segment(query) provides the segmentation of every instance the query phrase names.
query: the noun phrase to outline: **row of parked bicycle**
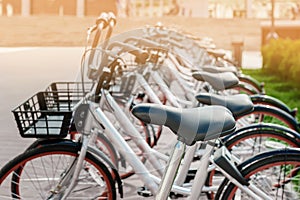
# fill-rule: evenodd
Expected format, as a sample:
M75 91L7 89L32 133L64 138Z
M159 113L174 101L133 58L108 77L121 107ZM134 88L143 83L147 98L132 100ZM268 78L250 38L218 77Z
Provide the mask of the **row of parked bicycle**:
M53 82L43 91L37 93L13 110L19 131L22 137L38 138L23 153L17 156L4 166L0 172L0 199L109 199L126 198L126 193L123 189L122 180L132 175L137 175L144 185L137 186L137 193L142 196L158 199L177 198L198 199L205 194L210 199L300 199L300 142L299 125L296 118L297 109L290 109L284 102L265 94L264 85L244 74L234 62L228 59L223 51L217 50L212 40L207 38L198 38L190 34L160 25L149 26L110 37L117 20L112 13L102 13L95 24L87 30L87 44L82 59L80 81L68 82ZM175 135L167 141L160 141L161 135L166 133L166 127ZM159 146L163 143L173 146L171 152L163 152Z

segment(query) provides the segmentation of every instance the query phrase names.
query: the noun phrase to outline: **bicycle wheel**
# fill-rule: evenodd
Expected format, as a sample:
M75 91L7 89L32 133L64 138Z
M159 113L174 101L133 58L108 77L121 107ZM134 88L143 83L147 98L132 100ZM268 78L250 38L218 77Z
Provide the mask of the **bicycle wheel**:
M69 170L76 160L80 149L79 145L65 145L57 144L55 145L42 146L38 148L31 149L18 156L2 168L0 172L0 185L1 183L0 195L1 199L6 198L10 196L14 199L58 199L62 196L60 189L64 187L64 185L58 185L61 178L68 174ZM68 198L69 199L116 199L115 183L110 172L104 164L94 156L88 152L87 152L82 169L79 176L76 184Z
M161 135L162 130L162 126L155 125L151 124L146 124L139 122L140 123L148 129L148 134L146 140L148 144L152 147L154 147L157 143ZM140 103L154 103L151 99L146 93L143 88L136 88L137 91L134 92L138 94L133 103L135 105L136 105ZM157 84L152 83L149 81L148 83L153 91L154 91L160 101L163 105L165 105L167 100L165 94L162 92ZM131 114L130 112L130 116L132 117Z
M282 126L271 124L256 124L240 129L233 133L223 138L222 137L222 142L231 152L234 156L238 158L241 162L246 160L255 155L262 152L273 150L280 148L291 147L299 147L300 145L299 141L300 135L296 132L292 130ZM220 173L216 173L214 169L213 171L209 173L206 182L206 186L212 186L215 180L215 176L219 178ZM214 199L214 193L209 191L209 199Z
M119 158L117 152L111 143L105 136L104 134L100 133L98 133L97 136L95 143L96 147L106 155L111 161L115 166L116 167L118 167L119 163Z
M279 109L284 111L289 114L293 117L295 118L297 112L297 108L291 109L283 102L280 100L270 96L266 95L262 95L258 94L259 95L251 95L250 97L253 104L260 104L275 107Z
M143 163L147 160L146 159L142 151L137 145L131 135L127 133L115 115L115 114L110 108L104 107L103 110L105 114L125 140L130 146ZM149 127L140 121L133 117L129 110L127 110L125 106L119 104L121 109L125 112L128 118L137 130L141 135L143 139L147 142L149 142L150 134L148 129ZM131 166L118 151L117 154L117 158L118 156L117 163L118 171L122 179L128 178L129 177L134 174L133 168Z
M245 84L239 83L239 84L231 88L232 91L233 89L233 93L242 93L246 94L251 95L259 94L259 91L255 90L257 89L252 87L252 86Z
M254 110L250 113L243 116L237 120L237 123L243 126L247 126L247 125L260 122L269 123L279 124L290 128L296 131L300 130L299 129L299 126L297 121L289 114L284 111L277 108L268 106L260 105L254 105Z
M265 153L254 157L246 161L238 166L243 176L248 180L250 184L255 186L270 197L274 199L300 199L300 151L296 149L285 149ZM224 191L218 191L216 199L253 199L247 195L233 184L228 182L228 179L225 179L220 188ZM228 186L226 187L223 186L228 184Z
M256 91L261 94L262 92L263 94L263 91L264 83L261 83L256 80L250 76L248 75L240 74L238 77L240 82L243 84L243 83L249 85L253 88L255 88Z
M296 132L292 130L282 126L270 124L257 124L252 126L246 127L224 138L223 137L223 142L226 147L237 157L242 161L243 161L259 153L266 151L273 150L281 148L290 147L300 147L300 135Z

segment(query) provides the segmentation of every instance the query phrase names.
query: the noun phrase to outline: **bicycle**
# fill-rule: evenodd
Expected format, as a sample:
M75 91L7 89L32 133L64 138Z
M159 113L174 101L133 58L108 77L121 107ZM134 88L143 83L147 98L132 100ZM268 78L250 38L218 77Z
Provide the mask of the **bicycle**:
M145 169L142 164L137 164L138 163L140 163L139 159L133 159L135 157L132 155L135 155L130 149L126 143L122 137L118 137L118 133L113 127L113 126L105 116L103 112L98 108L100 107L96 107L95 112L94 114L97 114L102 123L106 129L106 130L110 130L111 133L116 132L116 135L111 135L110 138L113 143L115 140L115 144L119 144L119 142L123 141L118 150L120 152L124 152L124 146L126 150L125 153L132 152L132 153L133 154L125 155L126 158L126 156L134 160L135 163L136 161L136 169L135 171L140 172L144 170L146 170ZM225 119L223 119L224 113L227 118L226 123L227 121L227 133L233 131L235 123L231 115L228 111L228 110L222 107L214 106L216 107L210 107L198 108L192 109L196 112L200 111L200 109L205 113L211 110L217 109L216 112L222 112L217 115L218 116L222 116L222 119L218 119L222 121ZM138 174L141 176L148 187L152 189L153 193L155 194L157 186L156 186L155 182L158 182L158 178L151 177L155 179L151 181L151 178L146 176L144 173L140 173L142 174ZM77 109L77 111L81 117L76 123L78 122L77 126L81 127L83 128L82 123L87 122L87 126L93 125L92 122L94 120L88 120L94 118L94 115L83 116L82 115L82 109L81 111ZM204 135L199 135L197 139L192 137L193 138L189 138L189 136L182 135L188 144L192 144L194 142L194 138L196 140L200 139L199 140L203 139ZM184 194L188 194L187 190L182 188L175 187L175 191L179 193L179 191ZM209 136L213 137L211 139L218 137L218 133L211 130L212 135ZM82 106L84 111L89 110L90 107L85 104ZM82 140L88 139L88 135L83 135L83 139ZM107 98L111 98L110 97L109 93L102 93L105 94ZM138 113L137 109L139 108L137 106L133 111L133 112ZM174 109L175 108L169 108L165 108L170 109L173 113ZM188 113L184 116L189 117L187 116L191 114L190 113ZM220 122L212 122L217 125ZM171 168L172 171L177 168L171 167ZM167 112L168 112L168 110L162 110L160 111ZM81 130L90 130L90 128L84 129ZM180 115L181 115L181 112L176 113ZM176 160L178 164L179 164L177 159L172 158ZM159 120L159 124L163 121ZM166 197L166 193L162 196ZM179 149L180 152L184 149ZM68 142L73 143L72 141L68 141ZM7 175L8 171L4 174ZM78 113L73 116L77 116ZM179 146L181 142L179 140ZM54 147L57 144L53 144ZM1 172L2 175L3 171L3 169ZM141 107L143 105L140 105L140 109ZM84 131L83 133L88 133ZM71 171L69 170L70 174L72 170ZM91 104L91 106L93 105L95 104ZM155 105L153 105L154 107L155 109ZM191 112L189 111L185 110L188 112ZM188 126L185 128L189 128ZM74 183L74 179L72 179L73 181ZM110 192L114 192L112 191L110 190ZM248 191L250 193L253 195L252 193ZM97 131L93 132L96 133L96 132ZM82 146L85 147L85 145ZM34 151L34 150L35 149L31 150ZM80 151L83 152L83 150ZM147 172L147 171L148 170L144 171ZM167 177L166 180L168 180ZM154 183L154 185L151 184ZM67 193L64 194L67 195ZM82 120L85 119L87 120ZM212 126L215 127L217 126ZM224 133L225 134L226 130ZM145 140L140 140L143 141Z
M259 170L267 169L269 164L274 165L279 165L283 162L287 164L294 164L297 172L299 164L299 150L283 150L279 151L276 151L260 154L238 166L244 166L246 171L248 169L248 175ZM164 112L165 110L156 107L152 105L138 105L137 107L138 111L133 110L133 112L136 112L136 116L143 121L148 122L151 118L151 123L158 124L162 124L162 120L155 120L159 114L159 112ZM270 196L264 195L262 191L257 188L255 189L250 187L251 182L246 181L246 179L242 179L237 182L241 183L249 189L253 189L253 192L259 196L256 196L240 185L236 182L232 180L232 177L228 178L231 182L231 188L233 184L234 185L245 192L248 192L248 195L254 195L256 199L270 199ZM229 164L231 159L230 154L223 148L214 153L224 155L220 157L216 156L217 158L210 161L216 165L227 166L228 168L232 167L232 164ZM291 179L280 181L278 178L277 182L283 185L290 183ZM230 191L231 196L235 191L230 188L226 191ZM288 178L294 178L298 181L297 174L292 176ZM164 125L171 127L173 126L167 122L164 122ZM220 192L218 190L218 195L225 188L222 185ZM262 166L262 163L264 163L264 168L260 169L257 167ZM247 169L247 165L254 166ZM282 188L277 185L277 190ZM280 159L280 161L274 160L274 158ZM196 176L195 179L196 180L201 177ZM228 182L225 179L223 185ZM227 176L226 172L220 171ZM175 112L171 108L170 111ZM243 180L247 182L242 183ZM289 156L291 152L291 158ZM230 168L233 170L235 168ZM290 169L291 174L293 174ZM248 178L247 176L244 178ZM225 199L227 199L228 195ZM219 198L219 196L216 197Z
M257 105L266 105L270 106L274 107L275 111L268 111L269 108L263 106L259 106L254 110L259 110L256 112L268 112L277 116L278 119L282 115L281 120L286 122L290 127L296 130L298 126L296 121L287 115L295 116L296 110L292 110L287 107L284 103L272 97L265 95L252 95L251 100ZM180 56L173 58L171 53L162 45L146 39L134 37L127 38L125 42L135 41L135 45L143 46L150 51L154 50L161 51L167 51L169 52L168 57L172 61L179 71L184 71L180 65L176 63ZM174 81L178 81L179 85L185 93L195 93L195 91L192 91L186 83L180 82L180 77L174 73L172 69L169 68L169 73L171 72L173 77L177 77L176 80L168 80L166 85L170 85L170 82ZM206 81L212 84L217 81L217 76L219 74L211 74L211 78L208 78L207 72L198 72L200 75L194 74L194 76L202 81ZM233 75L229 77L233 82L238 80L235 79ZM236 87L236 84L231 84L229 88L231 89ZM213 87L217 92L220 88ZM200 78L203 73L205 76L204 78ZM190 100L194 98L192 94L192 98L188 97ZM191 73L186 75L191 77ZM218 81L225 83L223 80ZM219 72L221 78L222 80L222 76ZM166 73L163 72L165 77ZM188 80L188 78L185 79Z
M236 86L233 87L239 91L243 91L249 94L257 94L250 97L254 103L259 104L270 105L285 111L295 117L298 109L291 109L286 105L282 102L272 97L265 95L265 92L263 90L263 83L260 83L249 76L241 74L243 73L235 67L235 63L225 58L223 52L210 50L215 48L204 48L207 49L207 53L211 55L214 58L212 62L209 66L202 63L194 63L193 60L205 60L203 55L203 48L198 46L196 42L201 41L197 38L195 42L195 37L190 37L181 33L176 30L161 26L156 26L154 27L147 27L145 32L147 33L146 38L150 38L156 40L159 38L164 37L168 38L168 43L172 43L172 41L180 42L183 45L169 45L174 51L174 47L179 47L185 50L179 52L184 56L177 56L178 62L183 66L190 66L188 65L197 66L204 66L200 68L205 71L212 72L233 72L239 77L240 83ZM194 56L195 58L188 60L192 62L190 63L186 62L186 58L189 58L191 54L190 50L194 50L199 56ZM227 66L225 67L218 67L216 61L219 59L223 60L221 65ZM156 45L156 47L163 46L161 45Z
M105 122L107 126L104 127L110 127L111 128L111 130L113 132L116 130L113 127L109 122ZM98 114L102 116L101 119L105 120L105 119L108 119L104 117L101 113L101 112L100 112L101 110L100 110L98 108L96 109L98 111ZM102 94L104 94L107 98L110 98L109 93L106 94L105 91ZM226 109L223 108L221 109L220 107L220 110L222 110L223 109L222 113L224 111L226 114L228 111ZM93 118L93 116L87 116L89 118L90 117L90 118ZM212 107L210 109L217 108L217 107ZM227 115L229 117L229 119L233 119L231 117ZM54 143L53 146L57 145ZM80 125L80 123L79 124L77 124L77 126ZM187 192L182 192L186 194ZM87 120L88 123L90 120ZM141 169L143 168L140 165ZM67 141L71 143L73 142ZM204 111L204 109L201 110ZM87 128L87 131L89 128ZM216 137L216 136L213 136L213 137ZM190 138L187 138L187 139L190 139ZM84 109L86 109L86 107ZM206 108L208 110L208 108ZM97 180L96 178L95 180ZM165 194L164 196L166 196ZM109 77L108 80L109 80ZM135 108L138 109L138 108ZM197 108L200 109L200 108ZM136 113L136 110L135 110ZM165 111L162 111L165 112ZM95 153L95 152L92 152ZM154 179L157 180L157 179ZM219 107L218 108L219 109ZM79 126L79 127L81 127ZM102 128L100 127L100 128ZM136 161L138 161L136 160ZM100 181L98 180L98 181ZM177 190L179 190L177 189ZM113 71L113 70L112 70ZM142 105L141 105L142 106ZM84 106L83 106L84 107ZM196 110L196 109L195 109ZM220 111L221 112L221 111ZM80 112L79 112L80 113ZM76 116L76 115L75 115ZM79 115L80 116L80 115ZM85 118L85 117L84 117ZM84 121L85 121L85 120ZM80 122L80 121L79 121ZM229 122L228 122L229 123ZM110 127L111 126L111 127ZM132 129L133 130L133 129ZM85 137L85 136L84 136ZM112 139L112 138L111 138ZM198 138L199 139L199 138ZM202 138L203 139L203 138ZM121 140L121 139L120 139ZM70 172L71 173L71 172ZM97 181L96 181L97 182Z
M86 132L82 132L85 133L82 137L82 145L76 145L78 146L82 146L82 149L80 151L79 161L76 163L76 167L75 168L75 163L68 167L66 171L65 167L64 169L66 173L64 176L60 177L62 179L57 186L54 191L51 195L51 198L55 196L59 196L59 198L65 198L65 196L69 195L76 181L75 180L71 174L76 174L73 176L77 177L80 170L80 166L82 166L81 162L85 155L84 151L87 151L87 157L88 155L89 157L90 153L98 155L94 158L99 158L99 150L87 146L89 139L89 137ZM64 152L60 149L65 149L68 143L72 144L71 146L76 146L73 144L76 144L74 141L66 140L66 144L62 142L64 141L56 139L58 140L52 140L48 141L53 144L45 144L44 146L37 148L31 149L20 156L18 157L7 165L6 166L6 167L1 170L1 183L5 177L11 172L16 169L23 168L24 161L27 164L24 166L29 166L29 162L30 158L27 158L31 156L35 158L38 156L44 156L44 154L36 153L38 152L47 149L47 153L45 154L57 154L54 150L50 152L48 150L54 149L54 148L59 146L59 144L64 144L65 146L61 148L59 148L58 152ZM111 140L116 139L117 135L119 134L114 128L106 117L103 116L102 115L103 112L98 108L97 107L96 112L97 114L103 117L101 117L101 118L103 122L106 126L104 127L110 128L111 131L115 131L116 133L115 137L110 137ZM124 146L126 150L126 153L131 152L135 155L130 148L126 143L122 137L121 136L120 141L122 141L122 144L118 150L120 152L124 152ZM153 192L154 192L157 187L152 184L156 185L154 181L149 178L150 177L143 176L146 183L147 183L147 179L149 181L148 185L149 185ZM143 166L142 164L138 164L138 166L135 171L138 172L145 170L148 171ZM108 195L115 193L113 187L108 187L109 193L106 192L105 194ZM83 104L83 106L78 108L77 110L85 120L85 116L82 116L82 114L80 110L82 107L86 109L87 105ZM102 185L99 182L98 178L92 177L91 179L96 182L96 185ZM228 111L224 108L220 107L221 111L223 110L227 113ZM82 127L81 126L82 121L79 121L79 125L78 123L77 126ZM137 159L133 162L140 163L140 161L141 160ZM65 186L66 185L70 185L68 189L64 188ZM59 193L60 189L64 192L61 194L56 194ZM73 149L73 153L66 153L69 154L74 155L74 148L71 149ZM75 124L76 122L76 117L77 115L75 113ZM93 121L87 119L86 122L88 122ZM91 116L87 116L87 118L91 117L92 118L94 117L90 115ZM75 153L79 150L75 148ZM19 179L17 183L22 183ZM92 131L93 135L94 134L98 133ZM79 131L81 130L77 127L77 130ZM51 133L47 136L51 137ZM36 133L33 137L37 137ZM52 179L60 179L56 177ZM110 198L114 198L113 194ZM27 105L27 101L26 103L22 106ZM62 131L63 130L67 127L63 127ZM144 140L139 141L144 143ZM124 157L128 156L125 153ZM106 181L106 184L111 184ZM18 159L24 160L23 162ZM67 152L69 151L67 150L63 150ZM103 160L106 157L102 157ZM214 109L212 108L206 108L209 109ZM20 195L18 194L12 194L15 195ZM52 128L50 127L45 127L48 128ZM51 127L54 128L58 128L56 127ZM234 120L232 123L234 124ZM52 135L52 137L56 137L54 136ZM62 137L65 135L61 135ZM79 140L79 144L81 143ZM21 177L20 175L19 173L19 177ZM37 181L37 177L35 181ZM109 93L108 96L106 97L109 97ZM27 157L26 156L28 154L29 154ZM18 162L18 164L15 163ZM17 186L20 187L20 185ZM51 112L50 115L52 114ZM102 165L101 168L102 170ZM62 184L63 186L60 185ZM63 190L66 189L65 191Z

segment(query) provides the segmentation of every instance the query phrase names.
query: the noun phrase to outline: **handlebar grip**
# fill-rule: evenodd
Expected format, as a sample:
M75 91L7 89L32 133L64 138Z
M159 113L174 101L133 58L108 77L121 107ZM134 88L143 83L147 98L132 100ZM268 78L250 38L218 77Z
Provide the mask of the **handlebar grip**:
M116 17L114 13L112 12L108 12L108 22L111 26L115 26L117 21L116 22Z
M133 45L116 41L116 42L111 43L108 48L109 49L111 49L117 46L122 48L120 52L118 53L127 52L135 56L136 57L138 62L145 63L148 58L149 55L148 55L147 51L141 49Z
M106 12L102 12L98 18L96 20L96 25L101 27L99 28L102 29L106 28L108 24L109 16Z

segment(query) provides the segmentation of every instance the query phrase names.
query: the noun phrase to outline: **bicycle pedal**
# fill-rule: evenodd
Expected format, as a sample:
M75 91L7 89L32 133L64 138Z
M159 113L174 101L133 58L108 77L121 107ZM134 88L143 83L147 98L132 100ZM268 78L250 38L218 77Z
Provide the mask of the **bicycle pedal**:
M140 187L139 189L138 187L137 194L144 197L149 197L153 196L153 195L150 190L149 190L145 187Z
M190 169L188 172L188 173L184 182L184 183L188 183L193 180L194 180L195 174L196 176L197 170L195 169Z
M170 197L172 199L182 198L183 197L187 197L187 195L177 194L179 193L170 192L169 198Z
M201 156L199 155L197 155L193 157L193 161L199 161L201 158Z

